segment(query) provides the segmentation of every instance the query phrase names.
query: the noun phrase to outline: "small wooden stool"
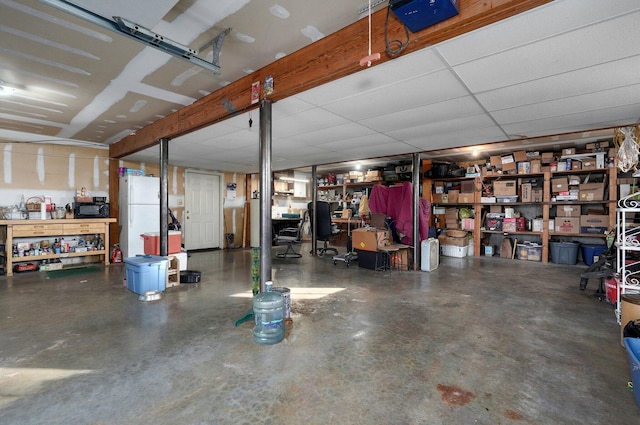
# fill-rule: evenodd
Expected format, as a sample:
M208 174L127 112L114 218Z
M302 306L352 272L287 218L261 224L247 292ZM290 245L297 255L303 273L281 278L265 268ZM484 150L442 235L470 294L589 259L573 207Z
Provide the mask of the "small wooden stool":
M393 269L393 264L394 254L397 254L400 248L396 245L385 245L387 246L378 247L377 249L375 265L374 271L383 271L389 269ZM381 257L382 262L379 266L379 257Z

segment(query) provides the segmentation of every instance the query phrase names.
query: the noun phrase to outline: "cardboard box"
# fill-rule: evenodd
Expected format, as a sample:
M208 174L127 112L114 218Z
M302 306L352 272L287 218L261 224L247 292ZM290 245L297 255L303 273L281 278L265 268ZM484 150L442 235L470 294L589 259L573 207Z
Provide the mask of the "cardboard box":
M502 206L497 205L493 205L488 208L490 208L489 211L491 213L502 213Z
M377 251L378 246L383 247L392 243L390 230L370 230L362 228L352 229L352 244L355 249L367 251Z
M580 227L592 227L603 228L607 231L609 224L609 215L580 215ZM589 232L584 232L587 233Z
M475 181L473 180L462 180L461 183L460 193L473 193L475 190Z
M502 231L507 232L516 232L517 230L516 218L514 217L512 218L504 218L502 221Z
M547 165L554 161L554 153L552 152L543 152L541 156L541 163Z
M561 217L581 217L581 209L580 205L557 205L556 210L556 216Z
M457 203L458 201L459 190L450 190L447 192L448 198L448 202L451 203Z
M520 198L521 202L532 202L532 184L530 183L522 183L520 186Z
M564 148L562 151L562 155L564 156L569 155L575 155L576 151L575 148Z
M579 184L579 201L596 201L603 200L604 194L604 183L588 183L584 184Z
M583 158L581 163L582 165L582 170L595 170L596 168L596 159L594 158Z
M458 202L461 203L468 203L470 204L475 202L475 193L460 193L458 196Z
M524 161L526 162L517 162L517 173L520 174L527 174L531 173L531 165L529 161Z
M530 161L531 165L531 173L541 173L542 171L541 167L542 165L541 160L537 159L536 160L532 160Z
M502 164L502 161L500 156L490 156L490 163L492 167L496 167L501 168Z
M516 180L498 180L493 182L493 191L495 196L513 196L517 195L516 186Z
M543 189L539 188L532 188L531 195L532 197L531 202L536 202L534 203L543 202Z
M568 180L567 177L561 177L559 178L552 178L551 181L551 192L555 193L567 191L569 190Z
M439 244L442 245L446 245L463 247L468 245L469 243L469 238L467 237L455 237L447 236L447 235L443 233L438 238Z
M556 217L554 220L555 232L571 234L580 234L580 217Z
M503 163L502 168L503 173L508 173L512 172L515 173L516 171L516 167L517 167L515 162L509 162L507 163Z
M445 193L444 187L444 183L439 181L435 182L434 183L434 192L440 194Z
M513 153L513 155L515 162L523 162L528 161L529 158L528 157L526 151L517 151Z
M601 215L589 214L587 215L581 215L580 220L580 233L589 234L594 234L601 235L607 232L609 228L609 215Z
M585 148L589 150L591 150L595 152L599 152L607 149L604 149L609 147L609 141L601 141L597 142L586 144Z

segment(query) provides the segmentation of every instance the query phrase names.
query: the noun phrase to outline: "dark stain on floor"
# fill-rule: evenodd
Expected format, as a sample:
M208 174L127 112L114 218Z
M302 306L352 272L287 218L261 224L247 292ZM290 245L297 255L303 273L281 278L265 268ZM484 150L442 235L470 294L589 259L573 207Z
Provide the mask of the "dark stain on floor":
M517 412L510 410L506 410L505 413L505 417L512 420L522 420L524 419L523 415Z
M442 394L442 400L446 402L447 404L455 406L463 406L467 404L476 397L473 393L462 389L456 386L449 386L438 384L437 388Z

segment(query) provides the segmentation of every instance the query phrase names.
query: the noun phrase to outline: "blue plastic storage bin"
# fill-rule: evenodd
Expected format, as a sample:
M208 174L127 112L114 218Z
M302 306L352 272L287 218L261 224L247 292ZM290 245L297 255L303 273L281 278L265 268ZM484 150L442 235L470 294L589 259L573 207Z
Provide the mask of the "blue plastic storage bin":
M126 270L126 274L127 288L131 291L137 294L141 294L148 291L165 291L166 285L168 262L168 258L159 256L145 255L143 256L129 257L124 259Z
M595 258L601 255L606 249L606 245L602 244L581 244L581 252L583 260L586 265L591 265L595 262Z
M634 391L634 395L637 403L640 407L640 338L632 338L628 337L624 339L624 343L628 354L630 371L632 379Z

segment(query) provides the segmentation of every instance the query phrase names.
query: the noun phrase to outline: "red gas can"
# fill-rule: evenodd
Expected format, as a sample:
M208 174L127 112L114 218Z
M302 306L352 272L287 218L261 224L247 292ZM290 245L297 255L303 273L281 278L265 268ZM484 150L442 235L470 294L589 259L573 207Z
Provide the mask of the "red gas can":
M605 278L605 283L606 295L607 299L611 304L616 305L618 301L618 283L615 277Z

